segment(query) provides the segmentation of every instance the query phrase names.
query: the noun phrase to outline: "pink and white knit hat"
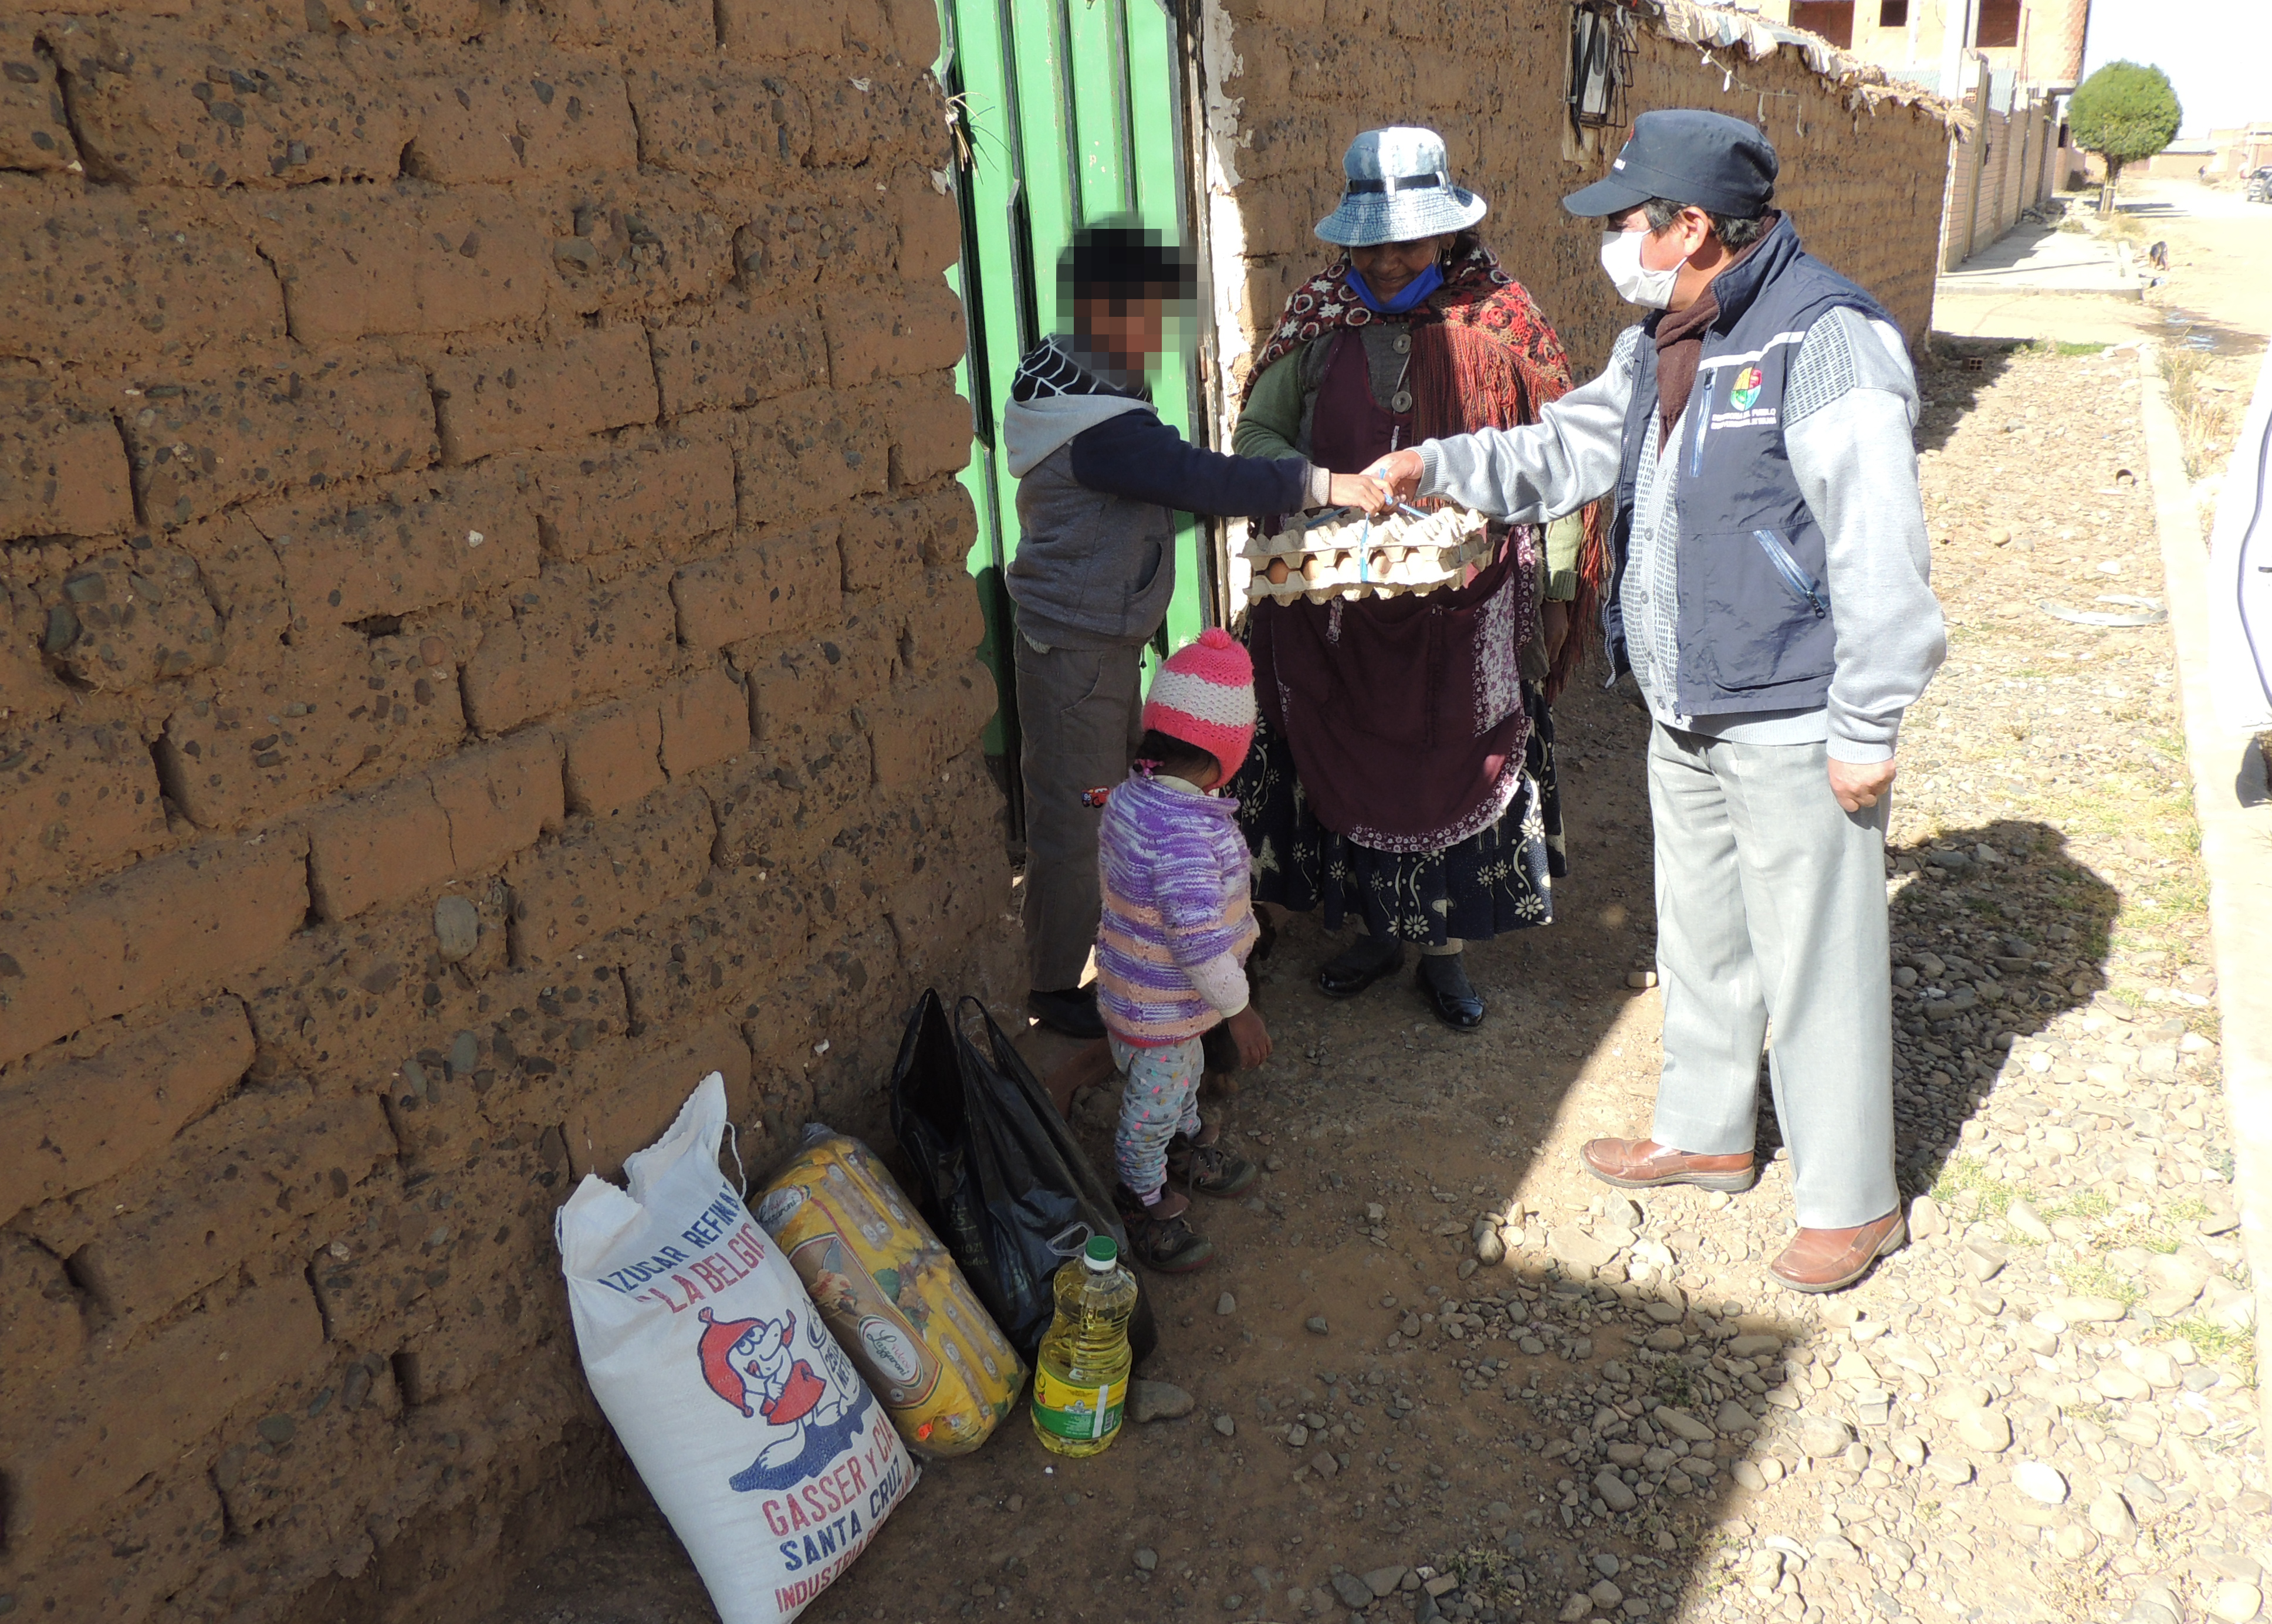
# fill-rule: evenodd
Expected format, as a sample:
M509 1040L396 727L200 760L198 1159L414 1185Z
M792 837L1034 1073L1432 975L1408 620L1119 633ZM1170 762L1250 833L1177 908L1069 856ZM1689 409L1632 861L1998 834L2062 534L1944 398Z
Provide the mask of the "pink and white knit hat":
M1141 724L1207 751L1215 757L1226 779L1236 773L1245 760L1258 720L1252 661L1247 650L1220 628L1210 628L1166 660L1155 677L1142 712Z

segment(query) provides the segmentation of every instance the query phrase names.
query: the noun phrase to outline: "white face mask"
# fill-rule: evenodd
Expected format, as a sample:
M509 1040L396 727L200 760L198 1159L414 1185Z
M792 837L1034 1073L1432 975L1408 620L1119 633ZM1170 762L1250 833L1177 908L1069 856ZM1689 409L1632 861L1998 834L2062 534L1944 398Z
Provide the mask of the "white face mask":
M1603 265L1621 299L1645 309L1663 309L1670 308L1680 265L1657 271L1644 267L1641 259L1642 244L1648 233L1639 230L1604 232L1600 257Z

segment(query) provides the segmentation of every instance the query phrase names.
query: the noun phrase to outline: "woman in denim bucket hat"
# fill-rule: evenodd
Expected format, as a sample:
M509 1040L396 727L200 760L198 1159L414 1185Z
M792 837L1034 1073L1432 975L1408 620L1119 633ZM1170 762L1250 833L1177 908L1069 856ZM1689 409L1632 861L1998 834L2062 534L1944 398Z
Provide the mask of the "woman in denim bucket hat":
M1576 665L1605 560L1597 514L1591 506L1544 527L1496 525L1497 558L1458 590L1365 600L1257 604L1248 623L1263 722L1237 786L1261 898L1301 912L1322 905L1328 930L1354 915L1365 933L1319 972L1327 996L1352 997L1403 965L1407 940L1419 945L1418 987L1435 1015L1459 1030L1479 1025L1485 1013L1461 957L1464 942L1551 920L1551 880L1564 871L1549 699ZM1346 251L1296 290L1251 372L1234 446L1244 457L1308 457L1326 466L1359 468L1429 436L1529 423L1572 383L1563 346L1534 303L1474 233L1488 204L1454 181L1442 138L1422 128L1364 131L1347 150L1343 197L1316 234Z

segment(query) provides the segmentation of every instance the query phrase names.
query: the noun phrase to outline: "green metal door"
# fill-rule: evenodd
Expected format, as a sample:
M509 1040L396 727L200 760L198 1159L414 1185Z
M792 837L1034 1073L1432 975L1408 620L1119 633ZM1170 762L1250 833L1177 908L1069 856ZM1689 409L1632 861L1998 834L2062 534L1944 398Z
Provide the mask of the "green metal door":
M1043 336L1069 327L1071 312L1059 310L1055 270L1059 253L1083 224L1130 216L1194 252L1181 38L1177 15L1166 0L940 0L943 48L937 69L958 126L956 183L962 222L962 254L956 281L966 308L969 349L957 379L974 410L974 458L962 477L977 507L979 536L968 561L985 610L988 640L983 654L994 671L1002 704L985 741L1010 793L1014 831L1022 838L1011 607L1001 577L1019 542L1013 488L1000 441L1001 415L1020 356ZM1147 674L1162 651L1194 637L1206 623L1211 555L1206 529L1185 516L1177 523L1175 590L1163 631L1146 657ZM1180 352L1163 356L1151 381L1162 417L1190 436L1203 436L1197 320L1183 324Z

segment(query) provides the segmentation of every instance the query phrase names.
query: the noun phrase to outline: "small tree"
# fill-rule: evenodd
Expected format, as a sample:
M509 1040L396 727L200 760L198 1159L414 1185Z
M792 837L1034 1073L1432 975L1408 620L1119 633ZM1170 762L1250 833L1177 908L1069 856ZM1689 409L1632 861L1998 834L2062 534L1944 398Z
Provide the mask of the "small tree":
M2108 178L2100 202L2100 213L2109 212L2121 169L2126 162L2150 157L2165 148L2179 129L2182 108L2168 78L2159 67L2118 60L2103 66L2089 77L2070 99L2066 121L2077 145L2103 158Z

